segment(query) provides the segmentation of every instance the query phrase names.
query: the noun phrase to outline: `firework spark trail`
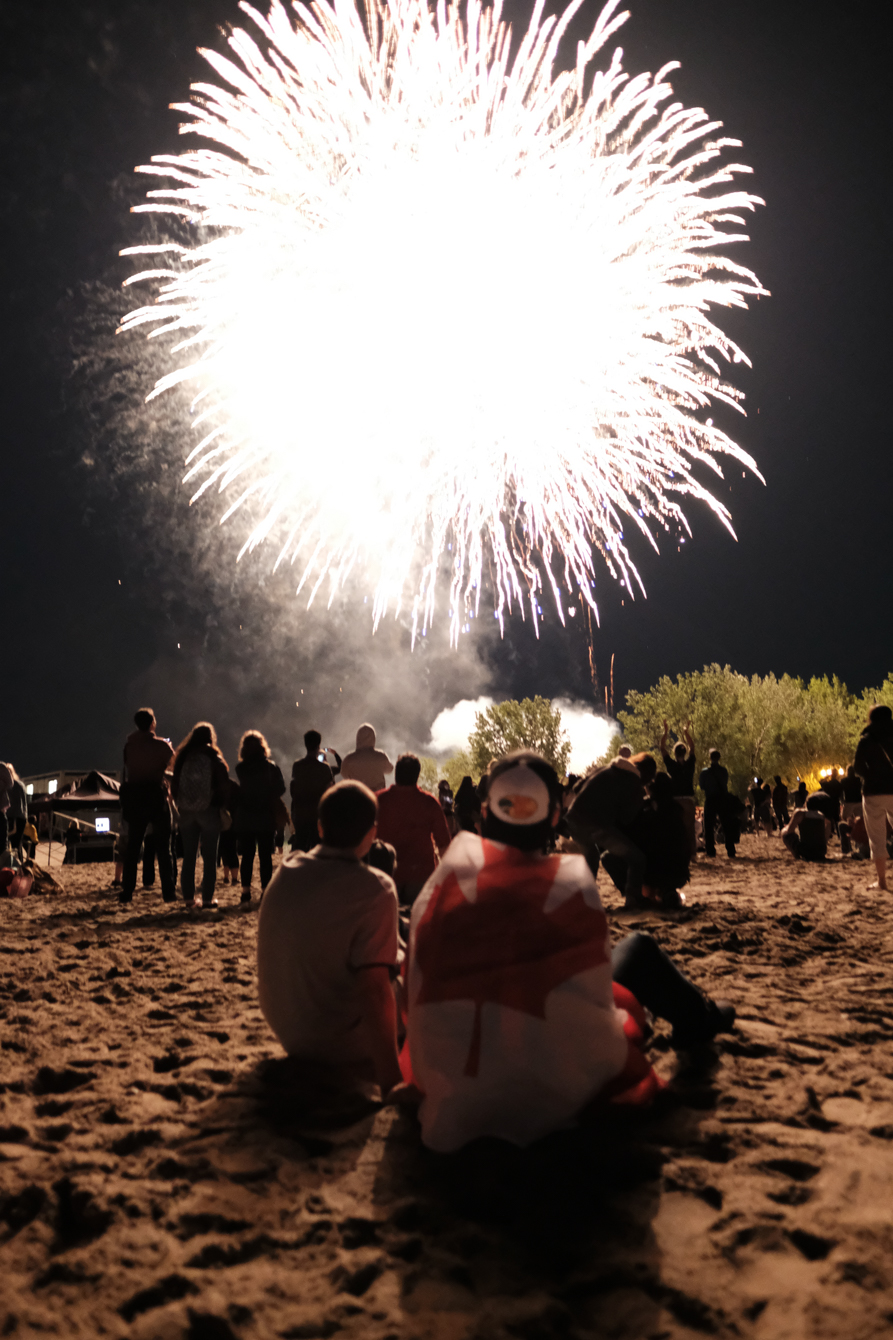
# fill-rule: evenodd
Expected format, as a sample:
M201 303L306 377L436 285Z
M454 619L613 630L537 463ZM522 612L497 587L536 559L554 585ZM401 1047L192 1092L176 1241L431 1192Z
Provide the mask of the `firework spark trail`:
M656 545L651 529L689 530L680 499L704 501L731 531L729 513L694 474L725 454L755 470L751 458L703 415L714 400L737 407L741 395L721 374L720 363L748 360L708 316L714 307L742 307L762 286L718 249L743 240L741 212L761 202L732 184L744 166L721 161L730 141L704 113L673 102L667 72L627 78L618 49L604 68L592 70L593 58L627 17L606 6L570 72L556 71L557 48L581 0L556 20L537 9L514 57L499 6L427 7L426 0L367 0L363 16L350 0L326 0L288 12L275 0L267 17L243 3L260 40L237 28L228 39L233 59L203 52L221 82L196 84L182 131L199 137L199 147L138 169L169 181L137 209L178 216L195 230L194 245L171 242L127 249L164 258L133 279L155 284L154 301L128 315L122 329L153 325L152 336L173 337L170 367L151 394L186 384L200 435L185 478L228 494L224 521L246 503L262 511L241 552L273 537L312 598L325 582L331 597L359 564L374 591L373 618L411 598L414 633L433 619L438 571L449 562L452 636L478 613L483 579L490 580L499 625L516 603L537 618L546 583L562 618L565 599L594 605L595 551L627 587L639 579L623 535L630 521Z

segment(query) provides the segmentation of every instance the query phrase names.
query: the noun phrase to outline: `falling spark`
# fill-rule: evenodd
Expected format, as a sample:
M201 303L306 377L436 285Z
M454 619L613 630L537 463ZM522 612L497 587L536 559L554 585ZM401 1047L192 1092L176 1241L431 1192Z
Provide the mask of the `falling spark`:
M168 181L136 209L174 217L170 238L123 253L160 256L158 264L129 279L153 284L153 301L126 316L124 330L152 324L151 336L168 337L168 367L151 394L186 386L200 440L189 455L186 480L227 495L223 522L244 507L250 529L241 554L272 539L312 600L325 584L330 602L354 571L373 592L373 622L410 601L414 634L432 624L439 573L448 569L452 640L477 613L486 576L500 625L516 605L537 623L545 585L563 622L565 599L582 600L593 612L597 553L629 592L641 580L622 536L628 519L658 548L652 530L689 530L681 499L704 501L731 531L730 513L696 476L700 466L721 474L723 454L756 471L750 456L703 415L715 401L740 408L741 393L722 376L721 363L749 361L709 314L766 291L720 249L744 240L742 212L762 202L732 184L744 165L722 161L736 141L716 135L721 125L673 100L668 71L627 77L620 49L598 69L593 59L626 18L609 2L569 72L557 68L558 46L582 0L546 20L539 2L514 56L500 9L412 0L367 0L362 15L350 0L293 5L293 17L275 0L267 16L242 3L259 39L238 28L228 37L232 59L204 51L220 82L194 84L182 132L199 137L197 147L138 169Z

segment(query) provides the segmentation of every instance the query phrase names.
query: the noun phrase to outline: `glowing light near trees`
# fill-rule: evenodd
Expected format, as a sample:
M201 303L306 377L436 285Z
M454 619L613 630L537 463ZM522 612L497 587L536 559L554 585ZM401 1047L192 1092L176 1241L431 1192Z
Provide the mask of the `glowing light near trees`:
M721 374L721 363L748 361L709 315L764 291L755 276L723 254L728 244L744 240L741 213L761 202L733 185L744 166L721 161L730 141L704 113L673 102L666 67L656 75L625 76L619 51L599 70L593 58L627 17L608 4L568 73L556 69L558 46L581 0L555 20L539 4L514 56L497 7L428 5L422 0L368 0L362 16L349 0L294 5L292 16L275 0L267 17L243 4L259 36L236 29L229 38L232 60L204 51L220 82L195 84L183 132L199 137L196 147L138 169L169 180L138 208L184 219L170 240L127 250L164 258L131 281L151 281L155 298L122 323L171 340L170 367L151 394L184 384L191 390L198 437L185 479L227 495L223 521L247 505L252 523L242 553L270 539L301 574L298 591L334 593L355 569L373 595L373 620L410 600L415 630L431 624L439 573L449 565L452 636L478 611L483 587L492 589L497 618L518 605L537 618L546 584L561 615L565 601L594 603L595 551L629 588L638 578L623 529L688 531L681 500L702 500L731 528L728 511L697 478L696 466L719 469L723 454L755 469L750 457L705 416L714 400L736 407L741 395Z

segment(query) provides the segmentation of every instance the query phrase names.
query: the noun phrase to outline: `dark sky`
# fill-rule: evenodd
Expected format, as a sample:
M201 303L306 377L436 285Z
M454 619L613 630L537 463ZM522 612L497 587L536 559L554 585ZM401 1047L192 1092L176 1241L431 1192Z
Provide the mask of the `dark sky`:
M178 148L175 115L166 110L203 71L195 46L222 44L216 27L237 16L231 0L3 1L0 10L0 215L3 225L2 422L3 592L0 754L26 773L49 767L113 766L138 700L154 701L165 732L179 737L199 715L218 721L229 752L240 729L260 724L285 760L312 719L341 747L369 710L393 740L419 746L437 708L481 692L587 696L586 649L579 624L564 632L548 619L538 643L529 625L514 624L503 643L489 633L454 660L440 637L410 658L403 625L376 635L346 607L308 621L286 585L274 586L263 560L234 569L205 543L171 470L145 468L146 443L165 430L143 418L135 381L115 373L114 296L126 270L115 254L134 239L128 209L145 187L131 170L153 154ZM742 158L756 169L747 186L767 201L753 222L746 260L773 295L727 325L754 361L753 371L739 374L749 414L734 430L766 477L766 487L728 471L737 544L704 509L690 508L694 536L679 555L671 545L658 561L637 550L649 597L632 603L603 576L598 594L603 617L595 651L602 676L615 653L617 704L625 691L715 660L747 673L840 674L854 689L880 682L892 667L893 529L887 395L891 135L885 6L855 3L841 9L774 0L636 0L619 40L633 73L679 59L675 91L688 105L702 105L744 143Z

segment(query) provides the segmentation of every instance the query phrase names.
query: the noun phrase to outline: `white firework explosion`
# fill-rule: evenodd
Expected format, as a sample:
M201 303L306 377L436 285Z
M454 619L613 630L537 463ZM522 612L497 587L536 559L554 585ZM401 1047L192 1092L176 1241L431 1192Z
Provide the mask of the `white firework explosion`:
M741 394L721 376L721 363L748 361L708 314L764 292L755 276L723 254L728 244L744 240L741 213L762 202L733 185L744 165L721 161L732 141L701 111L673 102L667 71L627 78L618 49L602 70L593 59L626 17L610 0L569 72L556 69L558 46L582 0L575 0L559 19L544 18L541 0L514 57L500 8L406 0L294 4L291 15L275 0L266 17L243 3L260 39L238 28L228 38L233 60L203 52L221 82L194 85L182 132L199 137L198 147L138 169L170 181L138 209L180 216L195 228L195 242L129 248L166 257L128 282L152 281L154 301L127 316L123 329L153 324L152 336L174 337L170 367L151 395L188 383L201 438L188 459L187 479L228 494L224 521L250 499L255 520L242 553L273 537L280 562L294 562L311 600L327 582L330 599L354 569L373 596L373 619L411 600L414 633L433 619L438 572L449 564L452 635L478 613L482 584L490 585L499 622L516 604L538 616L544 583L550 585L561 618L565 599L594 604L595 553L626 586L639 578L623 537L630 520L655 544L653 530L689 529L681 504L686 495L704 501L731 530L728 511L696 477L695 466L719 467L723 454L755 470L752 459L705 415L714 400L737 407Z

